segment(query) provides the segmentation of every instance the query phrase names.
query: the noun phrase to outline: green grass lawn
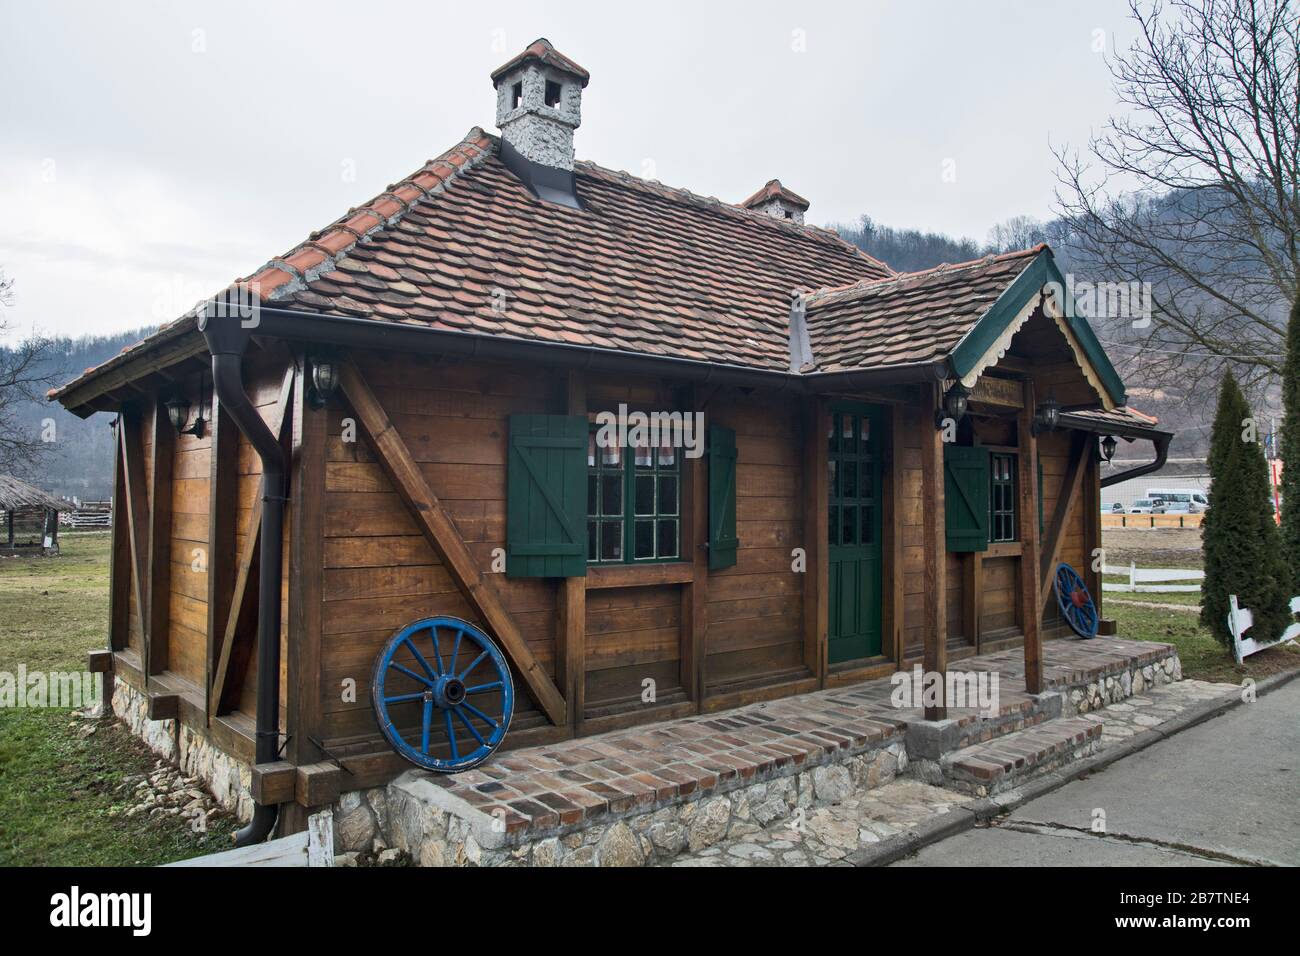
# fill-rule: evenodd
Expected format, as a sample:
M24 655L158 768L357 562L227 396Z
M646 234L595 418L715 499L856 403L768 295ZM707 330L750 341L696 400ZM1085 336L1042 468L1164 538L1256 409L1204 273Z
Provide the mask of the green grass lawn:
M125 816L135 782L153 769L158 758L116 721L85 721L66 709L0 709L0 865L152 865L228 848L233 822L228 818L213 819L206 834L196 834L174 816ZM61 557L0 558L0 670L13 674L21 663L29 671L84 671L87 651L107 644L109 535L102 533L61 536Z

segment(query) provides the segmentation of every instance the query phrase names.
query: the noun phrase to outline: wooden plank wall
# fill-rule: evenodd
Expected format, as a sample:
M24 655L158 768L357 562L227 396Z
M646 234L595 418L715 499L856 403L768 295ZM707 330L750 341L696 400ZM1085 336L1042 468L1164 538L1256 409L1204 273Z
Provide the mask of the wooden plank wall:
M202 438L187 434L176 436L172 463L170 600L168 624L168 669L201 689L207 677L208 567L211 557L208 550L211 461L211 432L206 430ZM190 421L197 413L201 385L207 397L207 383L193 373L178 384L191 402ZM210 419L210 411L206 406L203 411L204 419Z

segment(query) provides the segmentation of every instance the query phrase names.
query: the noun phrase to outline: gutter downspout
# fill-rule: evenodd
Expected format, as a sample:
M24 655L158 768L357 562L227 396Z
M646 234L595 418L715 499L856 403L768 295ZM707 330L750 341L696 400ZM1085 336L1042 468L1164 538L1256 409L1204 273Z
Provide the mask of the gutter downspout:
M1100 487L1104 488L1125 480L1138 477L1158 470L1163 467L1166 462L1172 435L1164 435L1159 437L1153 437L1152 440L1155 447L1156 457L1153 462L1101 478Z
M255 764L268 764L278 760L279 734L280 610L285 494L285 454L277 436L273 434L247 396L242 377L242 357L253 330L244 328L238 313L220 314L213 319L206 310L198 323L212 355L213 390L222 407L253 446L260 459L264 485L262 504L258 606ZM255 804L252 821L234 835L236 848L263 842L270 834L278 818L278 805Z

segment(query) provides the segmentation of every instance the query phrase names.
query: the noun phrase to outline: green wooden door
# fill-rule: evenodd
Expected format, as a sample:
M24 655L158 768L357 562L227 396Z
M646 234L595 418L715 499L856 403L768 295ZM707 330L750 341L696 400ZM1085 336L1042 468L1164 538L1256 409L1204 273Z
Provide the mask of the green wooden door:
M832 406L829 440L829 506L828 510L829 544L828 660L832 664L875 656L882 652L881 589L880 445L883 416L881 408L854 403L842 403Z

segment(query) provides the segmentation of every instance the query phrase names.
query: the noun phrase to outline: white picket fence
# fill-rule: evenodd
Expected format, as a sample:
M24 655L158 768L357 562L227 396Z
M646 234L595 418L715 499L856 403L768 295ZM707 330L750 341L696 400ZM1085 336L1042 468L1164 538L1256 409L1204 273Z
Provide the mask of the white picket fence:
M1253 615L1249 609L1239 607L1237 595L1233 594L1230 598L1230 609L1228 617L1228 627L1234 638L1234 656L1237 663L1241 664L1244 658L1260 651L1281 643L1294 642L1300 635L1300 623L1291 623L1279 638L1259 641L1245 636L1245 632L1253 626ZM1290 607L1293 616L1300 612L1300 596L1291 598Z
M308 817L308 830L291 836L267 841L250 846L188 859L166 865L173 867L332 867L334 858L332 813L327 810Z
M1107 565L1103 567L1103 574L1113 576L1124 575L1128 577L1128 583L1114 582L1103 582L1102 591L1134 593L1195 593L1201 590L1200 582L1205 578L1204 571L1189 569L1139 569L1134 562L1127 567ZM1168 583L1171 582L1194 582L1199 583Z

